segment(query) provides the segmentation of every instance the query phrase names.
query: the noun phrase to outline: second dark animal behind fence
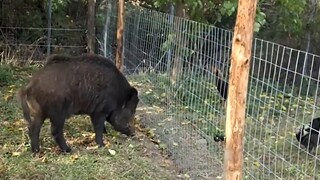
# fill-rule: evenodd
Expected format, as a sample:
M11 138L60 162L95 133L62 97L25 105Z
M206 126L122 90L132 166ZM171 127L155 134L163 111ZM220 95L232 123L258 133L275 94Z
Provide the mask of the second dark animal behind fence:
M218 91L220 95L223 99L222 101L224 106L225 106L226 101L228 97L228 82L226 82L223 78L222 72L216 67L214 65L212 68L213 75L214 73L216 76L216 80L215 84Z
M306 148L307 148L309 153L313 151L312 150L318 146L320 142L319 141L320 122L320 118L319 117L312 120L312 121L306 124L302 125L296 133L296 139Z

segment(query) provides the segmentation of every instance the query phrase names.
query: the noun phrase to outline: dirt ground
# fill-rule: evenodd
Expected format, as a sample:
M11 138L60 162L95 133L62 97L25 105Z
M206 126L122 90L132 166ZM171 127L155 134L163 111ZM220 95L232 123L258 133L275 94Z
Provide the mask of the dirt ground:
M153 110L152 108L143 106L138 108L137 114L141 117L142 124L146 124L147 126L151 127L161 145L162 143L166 148L166 157L169 153L173 165L178 172L178 173L183 175L189 179L222 179L223 168L221 163L223 159L217 159L217 157L223 157L223 147L217 144L216 147L216 154L213 155L208 149L208 143L206 139L198 134L195 129L191 128L193 127L189 125L180 126L179 119L184 117L178 117L174 122L173 118L177 118L177 117L169 117Z

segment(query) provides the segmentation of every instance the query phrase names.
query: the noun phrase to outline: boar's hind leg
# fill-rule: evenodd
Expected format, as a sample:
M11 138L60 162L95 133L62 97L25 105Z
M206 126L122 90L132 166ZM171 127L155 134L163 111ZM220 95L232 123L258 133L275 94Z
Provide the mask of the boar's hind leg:
M91 115L91 120L94 128L95 134L95 139L96 143L100 146L98 147L104 147L103 138L103 133L106 131L104 121L105 123L105 116L101 115Z
M63 133L64 123L65 123L65 119L64 117L60 117L56 116L57 117L52 117L50 118L51 122L51 132L54 139L62 151L66 152L70 152L71 150L71 148L67 146Z
M39 117L35 117L30 123L28 127L28 133L31 143L31 149L33 153L35 153L39 152L40 148L39 147L39 136L42 125L44 121L44 119Z

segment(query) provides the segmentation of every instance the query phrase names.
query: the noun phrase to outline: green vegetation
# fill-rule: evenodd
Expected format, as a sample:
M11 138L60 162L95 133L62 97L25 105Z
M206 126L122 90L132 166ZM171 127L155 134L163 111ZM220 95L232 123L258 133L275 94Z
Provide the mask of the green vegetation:
M319 28L317 28L317 24L319 24L320 18L320 13L315 13L320 7L318 2L311 2L304 0L279 0L275 1L269 0L263 0L258 2L255 26L255 31L260 38L275 41L281 44L285 44L298 49L302 48L305 49L305 44L297 43L305 39L306 33L311 32L311 39L314 39L311 43L316 46L318 40L315 40L320 36ZM179 0L145 0L140 3L146 6L169 13L168 4L176 4L176 14L182 16L177 12L185 11L184 17L200 22L208 23L220 27L227 29L233 29L237 12L238 0L232 0L223 1L215 0L198 0L200 1L187 0L183 1ZM318 54L320 53L315 51L313 53Z

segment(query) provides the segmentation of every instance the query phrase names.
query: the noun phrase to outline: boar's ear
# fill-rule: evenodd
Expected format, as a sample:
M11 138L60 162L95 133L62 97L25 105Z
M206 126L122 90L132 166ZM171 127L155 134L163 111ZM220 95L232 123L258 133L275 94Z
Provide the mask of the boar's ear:
M138 91L133 87L132 86L130 96L128 100L127 99L126 108L130 109L132 113L135 113L136 108L139 101L138 95Z
M131 87L131 97L134 96L138 96L138 91L135 89L137 88Z

